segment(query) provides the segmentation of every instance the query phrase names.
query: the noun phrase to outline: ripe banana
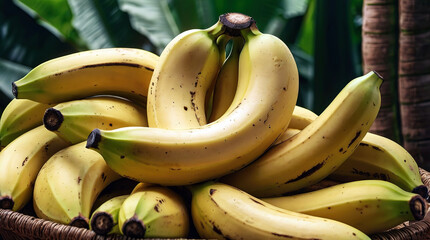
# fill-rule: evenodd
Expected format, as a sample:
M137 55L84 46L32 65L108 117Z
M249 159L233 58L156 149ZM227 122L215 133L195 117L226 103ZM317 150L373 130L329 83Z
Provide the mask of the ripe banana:
M13 98L9 103L4 110L1 116L0 121L0 147L4 147L11 142L16 138L27 131L36 127L42 125L42 118L45 111L50 105L36 102L30 100L24 99L19 99Z
M79 227L89 228L88 223L92 206L96 198L105 187L121 177L109 168L100 154L85 148L85 141L63 149L54 154L42 167L35 181L33 197L33 207L38 217L63 224L68 224Z
M20 211L26 204L30 202L33 191L33 187L37 174L45 162L55 153L61 149L67 147L69 144L55 134L47 130L43 126L39 126L24 133L18 137L4 148L0 153L0 208L11 209L14 211Z
M212 85L220 68L220 50L216 41L219 36L225 31L225 27L219 21L208 29L194 29L183 32L170 41L161 54L151 79L148 95L147 107L148 115L148 123L150 127L173 129L186 129L206 124L206 112L205 108L206 100L206 96Z
M272 204L278 207L292 211L335 220L342 222L354 227L367 234L371 234L385 231L404 222L423 219L427 211L427 205L426 200L419 195L405 191L394 184L386 181L378 180L361 180L340 184L311 192L288 196L268 198L260 198L265 202Z
M371 239L357 229L346 224L333 220L303 214L279 208L263 201L247 193L229 185L221 183L208 182L197 185L191 186L190 189L192 193L191 212L194 225L201 238L210 239L331 239Z
M383 80L376 72L371 72L349 82L326 109L310 124L299 133L282 143L272 147L254 162L235 173L222 177L221 181L239 188L257 197L265 197L274 196L293 191L313 184L325 178L344 162L354 151L372 124L379 110L381 98L379 88Z
M92 214L89 220L90 224L90 229L100 235L115 234L121 234L118 226L118 216L119 210L122 204L129 195L120 195L107 200L98 207Z
M417 163L407 150L397 143L385 137L371 133L367 133L354 152L336 171L329 175L329 178L342 182L369 179L376 179L385 180L393 183L400 187L406 191L417 193L426 198L428 197L428 188L423 184Z
M92 130L96 128L105 129L114 129L127 126L147 126L146 109L135 103L125 99L116 97L103 96L65 102L59 104L47 109L43 117L43 124L48 130L53 131L61 137L73 144L85 141Z
M232 39L233 43L232 49L229 55L223 64L217 77L213 94L213 102L210 116L208 122L212 122L218 119L224 114L231 104L234 98L237 87L238 80L239 58L243 45L243 40L241 37L237 37Z
M101 49L84 51L67 55L47 61L34 68L25 76L12 84L12 90L15 97L19 99L29 99L35 101L46 103L57 103L84 98L95 95L106 94L116 95L135 100L138 102L145 102L148 90L149 83L155 66L158 61L158 56L148 51L138 49L126 48L107 48Z
M302 130L311 123L319 116L307 108L295 105L297 106L294 109L292 118L288 127L289 128L297 129Z
M149 238L153 237L160 238L183 238L188 236L190 220L187 208L182 198L172 190L166 187L148 184L140 183L127 198L120 207L118 219L118 225L121 232L128 237L143 238Z
M230 113L209 124L193 129L168 129L137 127L130 127L113 130L93 130L87 141L87 147L99 151L110 167L123 176L142 182L155 183L166 185L186 185L218 177L241 168L257 158L285 131L290 121L297 98L298 92L298 70L293 57L288 47L279 39L273 35L260 33L254 24L250 29L241 30L245 40L239 61L239 70L238 89L245 89L241 95L236 95L229 109Z

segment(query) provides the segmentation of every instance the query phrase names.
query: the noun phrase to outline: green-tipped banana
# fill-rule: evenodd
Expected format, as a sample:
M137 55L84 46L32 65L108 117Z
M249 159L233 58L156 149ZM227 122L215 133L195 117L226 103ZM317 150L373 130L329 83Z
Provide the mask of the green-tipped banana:
M354 152L336 171L330 174L329 178L342 182L369 179L378 179L392 182L406 191L417 193L426 198L428 197L428 189L423 183L419 172L419 168L416 162L409 152L397 143L385 137L368 132Z
M66 102L59 104L47 109L43 118L43 125L49 130L53 131L61 137L73 144L85 141L92 130L96 128L108 130L129 126L147 126L146 109L135 103L125 99L114 97L96 97Z
M219 177L239 169L250 163L263 153L286 129L289 123L296 103L298 92L298 73L297 66L289 49L280 39L272 35L260 33L254 24L250 29L241 30L246 42L239 58L239 68L238 89L245 89L241 95L236 95L228 113L211 123L194 129L168 129L137 127L130 127L113 130L93 130L87 141L87 147L99 151L110 167L120 174L141 182L156 183L164 185L185 185Z
M257 197L265 197L274 196L293 191L311 185L320 181L336 170L354 151L371 126L379 110L381 98L379 88L382 83L381 77L373 71L349 82L322 114L300 132L282 143L272 147L256 160L249 165L235 173L222 177L221 181L237 187Z
M219 36L224 33L225 29L222 23L219 21L208 29L194 29L183 32L170 41L161 54L150 83L147 106L148 112L148 123L150 127L164 128L169 129L186 129L206 124L206 96L213 83L220 68L220 50L216 41Z
M242 49L243 45L243 38L237 37L232 39L233 43L231 52L223 64L217 77L213 94L213 102L210 117L208 122L212 122L221 117L226 111L230 106L234 98L237 87L238 80L239 60L240 53Z
M394 184L386 181L378 180L363 180L340 184L334 186L311 192L282 197L262 198L263 201L274 205L278 207L292 211L335 220L345 223L358 229L367 234L371 234L385 231L402 223L407 221L422 220L427 212L427 205L426 200L419 195L405 191Z
M106 201L99 206L92 214L89 221L90 223L90 229L100 235L115 234L121 234L118 226L118 218L119 210L122 204L126 199L130 195L121 195L112 198Z
M15 97L19 99L29 99L35 101L46 103L57 103L74 100L96 95L107 94L116 95L135 100L138 102L146 102L149 83L154 69L159 57L152 53L141 49L123 48L108 48L104 49L89 50L71 54L50 60L41 64L33 69L25 76L12 84L12 90Z
M265 202L245 192L226 184L209 182L190 187L192 195L191 209L192 218L197 231L200 237L207 239L322 239L332 240L337 239L371 239L357 229L346 224L330 219L312 216L282 209L271 204Z
M16 138L22 134L34 128L43 124L42 121L43 115L45 111L50 105L29 100L25 99L19 99L13 98L9 103L4 110L1 116L0 121L0 147L4 147L11 142Z
M47 130L42 125L22 134L4 148L0 153L0 208L11 209L15 211L21 210L31 199L35 180L39 171L45 162L54 154L58 151L70 145L55 134Z
M120 178L120 176L109 168L101 155L96 152L85 148L85 141L63 149L52 156L42 167L36 179L33 196L33 205L36 215L43 219L52 221L63 224L68 224L79 227L89 228L89 220L93 203L101 191L112 182Z
M187 237L189 230L189 224L190 218L188 214L188 210L182 198L172 190L166 187L140 183L136 187L123 203L119 211L118 224L121 233L129 237L144 238L183 238Z

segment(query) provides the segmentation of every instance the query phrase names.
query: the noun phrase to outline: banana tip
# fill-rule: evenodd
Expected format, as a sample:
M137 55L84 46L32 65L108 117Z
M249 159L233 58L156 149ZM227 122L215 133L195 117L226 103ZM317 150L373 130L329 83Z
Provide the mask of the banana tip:
M113 219L112 215L107 213L108 212L95 212L90 221L91 229L95 232L100 235L106 235L112 230L113 226Z
M69 225L72 226L82 228L89 229L88 218L87 218L81 214L79 214L79 216L74 217L71 221Z
M101 138L101 134L100 130L96 128L90 133L87 139L86 148L91 148L98 149L98 143L100 142Z
M43 123L46 129L51 130L49 131L54 131L58 130L64 120L64 117L60 111L53 108L48 108L45 112L45 113L43 117Z
M15 82L12 82L12 93L15 98L17 98L18 94L18 90L16 85Z
M122 233L128 237L137 238L142 238L145 236L146 228L145 224L135 216L125 221L122 227Z
M410 201L409 200L410 209L415 220L421 220L424 218L427 211L428 206L427 202L424 198L419 195L414 195L416 196L412 197Z
M421 195L425 200L429 199L428 189L425 185L421 185L416 187L412 190L412 193L415 193Z
M10 196L0 196L0 208L3 209L12 209L14 205L14 202Z
M255 20L251 17L241 13L231 12L232 13L227 13L220 15L219 19L222 24L226 27L226 33L231 36L240 36L240 30L246 29L251 27L255 22Z

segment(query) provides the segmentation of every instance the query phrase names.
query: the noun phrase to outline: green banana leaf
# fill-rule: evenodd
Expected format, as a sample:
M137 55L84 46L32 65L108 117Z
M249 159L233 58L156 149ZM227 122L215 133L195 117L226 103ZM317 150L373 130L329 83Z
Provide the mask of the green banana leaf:
M85 42L89 49L95 49L115 47L121 47L150 48L151 45L145 36L138 33L132 28L127 14L120 10L117 0L68 0L70 8L73 14L72 23L74 27L78 32L84 42Z
M60 38L64 38L68 42L72 44L79 44L74 47L83 48L82 43L79 38L77 31L73 27L71 22L72 18L72 13L67 0L14 0L15 4L25 11L36 20L39 24L43 25L54 34Z

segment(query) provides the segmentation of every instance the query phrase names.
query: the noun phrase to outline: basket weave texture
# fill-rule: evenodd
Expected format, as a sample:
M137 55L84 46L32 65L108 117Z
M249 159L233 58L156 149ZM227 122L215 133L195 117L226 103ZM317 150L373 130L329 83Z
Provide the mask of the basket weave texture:
M37 240L41 239L64 240L138 240L137 238L133 238L117 235L101 236L90 230L61 224L45 220L19 212L14 212L10 210L0 209L0 240ZM421 240L430 239L430 213L428 211L424 219L417 221L406 222L396 227L385 232L372 235L370 237L376 240ZM430 172L423 169L420 169L421 176L424 184L430 189Z

